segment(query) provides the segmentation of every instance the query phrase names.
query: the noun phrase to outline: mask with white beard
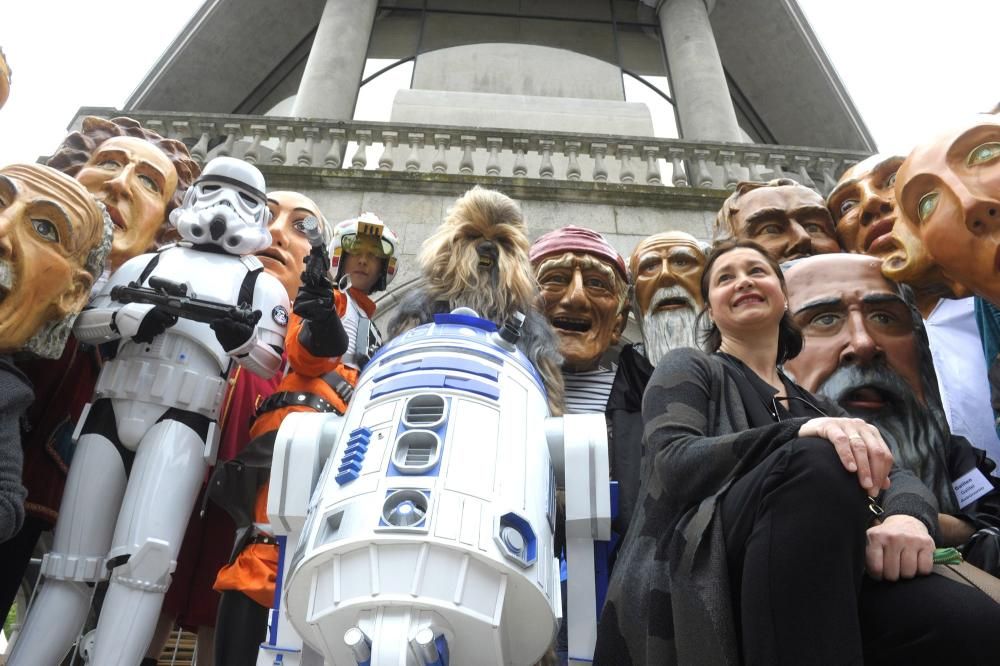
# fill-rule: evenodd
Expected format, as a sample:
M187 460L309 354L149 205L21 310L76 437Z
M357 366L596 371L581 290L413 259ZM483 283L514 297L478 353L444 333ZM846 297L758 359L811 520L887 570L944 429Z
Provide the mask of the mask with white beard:
M697 347L698 333L696 324L697 314L697 304L689 292L678 285L662 287L655 292L650 302L649 311L642 313L639 323L647 358L654 367L666 353L672 349L684 347ZM671 309L659 310L657 306L672 305Z

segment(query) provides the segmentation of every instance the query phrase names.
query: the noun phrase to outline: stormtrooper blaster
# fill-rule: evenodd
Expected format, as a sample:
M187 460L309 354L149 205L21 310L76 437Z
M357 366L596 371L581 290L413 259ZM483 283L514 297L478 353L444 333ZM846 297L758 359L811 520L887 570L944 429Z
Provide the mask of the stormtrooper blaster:
M148 279L150 287L144 287L134 280L127 285L119 285L112 288L111 299L124 304L133 303L156 305L169 314L201 323L212 323L219 320L228 319L254 327L261 317L261 312L245 306L234 306L201 299L188 295L187 286L155 275Z

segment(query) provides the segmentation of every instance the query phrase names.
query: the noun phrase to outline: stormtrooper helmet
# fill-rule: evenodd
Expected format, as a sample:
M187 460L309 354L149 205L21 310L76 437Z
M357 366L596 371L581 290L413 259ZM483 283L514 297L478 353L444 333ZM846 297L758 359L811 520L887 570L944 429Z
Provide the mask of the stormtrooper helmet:
M228 253L238 255L254 254L271 245L271 237L267 227L270 219L265 192L265 182L262 174L255 166L238 159L218 156L207 163L201 175L186 192L181 206L170 213L170 220L182 238L197 244L209 244L218 246Z

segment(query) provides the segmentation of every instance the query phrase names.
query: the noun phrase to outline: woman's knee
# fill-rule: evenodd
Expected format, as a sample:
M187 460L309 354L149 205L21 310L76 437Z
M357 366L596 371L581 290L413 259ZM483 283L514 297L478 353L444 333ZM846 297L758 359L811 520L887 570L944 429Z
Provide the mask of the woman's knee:
M832 444L823 438L797 438L788 444L788 464L785 471L786 478L800 480L801 492L807 493L831 509L841 504L846 507L855 508L864 497L864 492L855 473L849 472L844 466Z

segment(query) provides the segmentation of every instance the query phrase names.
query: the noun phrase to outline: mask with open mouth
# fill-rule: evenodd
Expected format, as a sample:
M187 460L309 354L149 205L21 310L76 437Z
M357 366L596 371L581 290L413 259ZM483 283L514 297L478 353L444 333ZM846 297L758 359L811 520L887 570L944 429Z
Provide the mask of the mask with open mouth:
M819 388L818 393L834 400L853 417L861 418L878 427L900 466L907 468L920 478L935 494L944 512L957 510L947 471L946 448L949 444L950 433L939 404L923 405L903 378L882 361L864 367L852 364L839 366Z
M698 342L697 313L697 306L691 294L678 285L658 289L650 300L651 308L641 316L639 322L647 357L655 366L669 350L682 347L697 347Z

